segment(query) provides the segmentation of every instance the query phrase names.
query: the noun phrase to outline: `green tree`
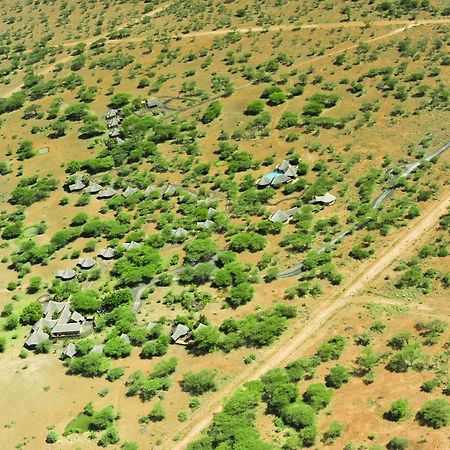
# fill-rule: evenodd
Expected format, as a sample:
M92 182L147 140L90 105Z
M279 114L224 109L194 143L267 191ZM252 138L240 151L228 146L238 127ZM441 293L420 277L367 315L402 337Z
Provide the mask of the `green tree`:
M437 429L450 425L450 405L447 399L439 399L431 400L423 404L418 413L417 412L417 417L420 423L427 426Z
M150 412L148 416L151 421L154 422L158 422L163 421L166 417L166 412L162 404L162 402L157 402Z
M215 350L220 346L221 340L221 335L219 331L216 327L210 325L208 326L199 328L198 330L194 332L194 340L193 347L196 352L201 353L209 353Z
M186 244L184 248L185 252L185 258L186 262L191 263L196 263L206 261L211 259L216 253L218 249L217 245L212 239L207 238L205 239L197 239Z
M41 304L37 302L33 302L26 306L23 310L20 316L20 323L23 325L30 325L36 322L42 317L43 313L43 308Z
M351 376L348 370L344 366L340 365L336 365L330 369L330 373L325 376L326 386L331 387L336 389L340 388L343 384L348 382L350 380Z
M315 410L319 410L324 408L330 403L333 393L333 391L321 383L317 383L309 385L303 396L304 402L312 406Z
M244 110L244 114L253 116L258 114L262 112L264 109L265 103L261 100L258 99L253 101L248 104L245 111Z
M126 289L120 289L122 290L117 290L109 293L105 295L105 296L102 300L102 308L108 311L110 311L119 306L125 305L129 305L133 300L132 294L130 290Z
M206 110L201 119L201 120L203 124L207 124L211 122L218 117L221 113L223 108L220 102L216 101L213 101L213 102L209 104Z
M189 393L192 395L200 395L213 390L217 390L217 370L213 369L204 369L198 372L188 372L183 375L183 378L180 384L183 390L184 391Z
M296 402L288 405L282 410L281 415L282 420L283 419L284 423L297 429L297 430L314 425L316 420L316 413L314 409L309 405L301 402Z
M412 417L412 411L410 407L407 399L403 398L399 398L393 402L388 410L384 413L383 417L388 420L392 421L397 422L408 419L408 418Z
M102 303L98 296L97 292L90 290L85 290L74 293L71 299L71 304L73 309L83 314L92 314L98 311Z
M410 441L404 438L398 437L394 437L387 443L386 448L389 450L405 450L409 447Z
M0 353L3 353L5 351L6 347L6 338L1 336L0 337Z
M230 294L228 298L227 297L227 302L234 308L247 303L253 298L254 294L254 289L250 283L241 283L232 287L230 290Z
M114 358L114 359L126 357L130 355L132 350L132 346L119 336L112 338L108 340L104 346L104 351L105 355Z
M69 374L77 374L81 375L85 377L97 377L102 375L108 371L109 365L109 359L99 354L94 353L90 353L86 355L78 358L74 358L69 364L69 368L68 370Z

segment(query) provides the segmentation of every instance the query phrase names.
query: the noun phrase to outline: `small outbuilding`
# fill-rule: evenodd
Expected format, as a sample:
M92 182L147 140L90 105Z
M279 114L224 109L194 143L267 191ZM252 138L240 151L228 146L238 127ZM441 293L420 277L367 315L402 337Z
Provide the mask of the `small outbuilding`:
M74 278L76 276L76 272L72 269L67 269L65 270L61 270L57 272L56 277L61 279L64 281L70 280Z
M180 227L176 229L173 229L172 232L172 236L178 239L180 239L184 238L188 235L188 231L185 229Z
M36 346L45 341L49 339L49 335L43 331L42 330L38 330L33 332L32 332L25 342L24 347L31 350L32 349L36 348Z
M100 184L94 183L87 187L87 189L86 192L90 194L96 194L98 193L102 190L102 186Z
M106 189L99 192L97 198L102 199L108 199L113 197L116 193L116 191L112 188L110 187Z
M326 195L319 196L315 196L314 203L317 203L329 206L330 205L334 204L336 200L336 197L333 195L329 193L324 194Z
M95 266L96 262L95 259L91 258L87 257L89 258L80 258L77 264L80 268L85 269L85 270L90 269Z
M83 190L86 186L81 179L79 179L74 183L70 185L69 186L69 191L71 192L75 192Z
M62 356L66 358L72 358L76 355L77 351L76 347L74 343L69 343L64 349L62 353Z
M134 241L132 241L128 243L124 243L123 245L126 250L131 250L140 248L142 244Z
M105 248L107 249L101 249L97 255L103 259L107 259L106 260L114 258L115 254L115 250L113 248L109 247Z
M190 332L189 328L186 325L182 324L177 324L173 331L171 336L172 340L174 343L185 344L185 342L181 339L186 337Z
M205 221L203 221L197 222L197 227L201 229L209 229L215 225L215 224L212 220L208 219Z
M135 188L129 187L127 187L125 191L122 194L123 197L126 198L127 198L135 194L135 193L139 191Z

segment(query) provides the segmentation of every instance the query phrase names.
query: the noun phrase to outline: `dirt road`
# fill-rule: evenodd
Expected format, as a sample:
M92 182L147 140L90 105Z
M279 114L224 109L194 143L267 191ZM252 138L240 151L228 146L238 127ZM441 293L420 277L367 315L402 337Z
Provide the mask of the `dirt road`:
M267 359L262 361L258 367L251 366L234 379L213 398L209 402L205 402L197 415L193 416L189 424L183 429L178 431L182 434L187 433L181 440L170 445L171 450L184 450L188 443L195 439L201 432L212 421L213 415L221 410L223 400L228 397L240 386L248 381L257 379L270 369L282 366L293 352L297 350L339 310L352 301L352 297L364 288L396 259L400 256L417 240L435 225L450 205L450 194L443 199L425 210L419 220L412 224L412 228L406 231L383 252L379 259L359 273L344 290L328 303L324 303L322 310L311 316L306 325L295 337L288 342L284 342L283 338L278 342Z

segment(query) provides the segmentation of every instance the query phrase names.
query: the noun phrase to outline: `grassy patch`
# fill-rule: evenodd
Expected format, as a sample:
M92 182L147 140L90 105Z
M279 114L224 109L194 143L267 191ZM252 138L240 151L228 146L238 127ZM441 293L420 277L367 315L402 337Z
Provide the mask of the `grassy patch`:
M72 420L66 427L64 431L63 435L66 436L73 434L80 434L89 431L89 427L93 416L89 416L81 412L77 417Z

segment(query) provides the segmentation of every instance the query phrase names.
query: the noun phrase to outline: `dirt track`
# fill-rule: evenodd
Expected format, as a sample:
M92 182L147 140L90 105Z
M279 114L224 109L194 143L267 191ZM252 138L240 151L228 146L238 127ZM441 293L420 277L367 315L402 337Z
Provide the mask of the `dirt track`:
M339 310L352 301L352 297L364 288L372 280L384 270L389 267L392 262L400 256L417 240L436 223L450 205L450 198L448 194L443 200L424 211L420 219L414 223L412 228L406 231L388 247L382 256L367 268L361 271L350 283L346 288L327 304L323 304L324 308L315 315L311 316L306 326L290 342L285 342L283 338L278 342L267 359L257 367L250 367L233 380L213 398L208 402L202 405L202 408L198 415L194 416L190 424L195 423L188 431L186 427L178 431L182 434L187 432L183 439L171 446L171 450L182 450L201 433L204 428L208 426L212 419L214 414L221 410L223 400L229 396L240 386L248 381L257 379L271 368L282 366L292 353L302 347L308 339L319 329Z

